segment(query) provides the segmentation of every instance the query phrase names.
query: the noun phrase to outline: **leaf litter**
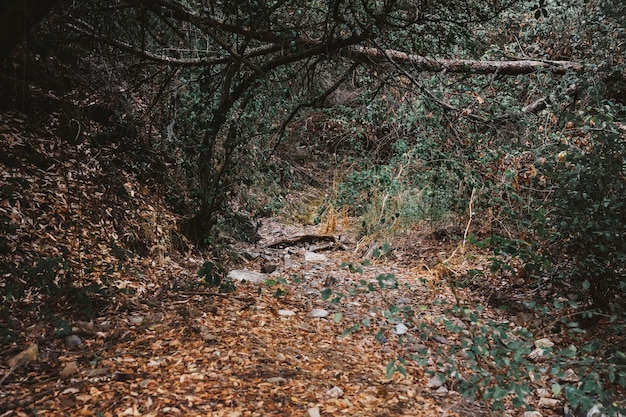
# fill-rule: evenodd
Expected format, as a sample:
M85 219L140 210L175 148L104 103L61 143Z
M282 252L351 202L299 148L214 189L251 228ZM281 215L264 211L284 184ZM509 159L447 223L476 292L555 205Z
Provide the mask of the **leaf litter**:
M421 321L431 322L438 311L432 304L437 298L453 299L446 286L437 286L437 273L408 260L406 253L362 264L354 242L316 227L287 224L278 219L266 219L261 232L264 238L255 246L238 248L242 252L265 254L239 263L234 268L259 271L267 258L273 261L265 283L238 282L236 292L221 294L206 290L185 290L185 283L193 283L204 261L176 230L177 218L169 212L161 199L131 174L122 171L114 181L104 163L112 150L104 147L99 154L92 154L88 145L88 125L83 133L84 146L67 147L51 132L42 140L43 134L27 133L19 114L6 113L2 116L0 174L3 186L0 214L10 228L0 252L4 282L15 279L15 269L43 266L43 259L58 259L46 266L61 280L66 277L73 285L59 286L53 297L27 289L20 301L0 310L2 328L11 330L12 340L1 353L0 416L37 414L46 415L156 416L165 414L191 416L338 415L363 416L402 416L485 415L482 404L464 401L459 395L438 396L428 388L429 375L409 360L405 371L389 374L389 364L413 351L423 352L439 343L435 338L423 341L409 338ZM405 305L421 313L410 320L399 322L387 315L390 306ZM95 283L94 298L86 301L69 296ZM91 310L78 315L69 307L78 300ZM374 290L392 284L396 278L399 285L391 291ZM55 328L40 317L52 318Z

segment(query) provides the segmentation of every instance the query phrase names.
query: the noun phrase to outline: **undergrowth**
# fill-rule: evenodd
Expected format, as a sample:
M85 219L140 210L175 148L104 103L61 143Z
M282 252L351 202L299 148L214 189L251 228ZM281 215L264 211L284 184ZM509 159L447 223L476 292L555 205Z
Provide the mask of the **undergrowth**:
M343 335L363 332L382 344L393 343L386 338L391 334L395 336L395 347L399 354L386 365L386 379L393 379L395 372L407 376L411 364L417 365L428 375L438 377L448 389L458 392L467 398L488 403L491 410L532 409L531 405L548 399L561 407L565 405L576 412L586 412L594 407L611 415L626 412L626 404L618 400L617 394L626 387L626 353L621 345L612 344L613 339L583 336L587 330L564 311L575 304L557 305L550 311L543 309L544 318L559 316L557 322L563 326L551 328L549 334L542 336L541 330L517 324L506 319L496 319L486 314L481 305L456 299L453 303L436 299L431 303L388 305L379 317L366 316L345 324ZM345 302L357 302L362 294L384 291L395 291L405 286L392 274L380 274L373 280L360 279L343 293L327 288L321 292L322 299L337 305ZM613 315L609 325L618 334L625 330L624 319ZM350 263L342 265L353 273L362 274L362 266ZM422 347L415 353L410 353L404 348L415 344ZM333 319L337 322L346 320L339 311ZM459 284L450 279L450 285L455 286Z

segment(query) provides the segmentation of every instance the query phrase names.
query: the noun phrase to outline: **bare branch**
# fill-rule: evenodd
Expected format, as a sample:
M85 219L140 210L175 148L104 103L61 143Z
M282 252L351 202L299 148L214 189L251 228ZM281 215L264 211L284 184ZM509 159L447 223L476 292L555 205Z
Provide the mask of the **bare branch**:
M489 74L520 75L532 73L542 70L562 74L570 72L578 72L583 70L583 66L579 63L568 61L548 61L530 60L508 61L488 61L457 59L435 59L394 50L383 50L376 48L355 45L344 48L340 53L349 58L367 63L379 63L391 60L398 63L411 65L411 69L418 71L461 73Z

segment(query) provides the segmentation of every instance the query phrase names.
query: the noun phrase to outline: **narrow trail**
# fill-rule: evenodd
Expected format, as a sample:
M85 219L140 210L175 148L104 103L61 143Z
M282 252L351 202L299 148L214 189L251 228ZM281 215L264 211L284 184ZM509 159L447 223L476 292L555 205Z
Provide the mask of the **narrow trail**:
M437 291L425 283L432 278L426 270L418 275L397 259L381 259L368 266L360 265L351 244L316 251L317 256L307 262L315 243L298 243L269 248L268 243L305 234L315 235L316 230L267 221L261 231L263 238L258 244L239 249L253 259L243 262L241 268L257 271L265 264L277 266L264 283L237 282L237 291L226 294L175 289L170 285L177 275L195 275L202 260L187 260L187 265L170 267L171 276L159 277L163 285L129 298L91 322L72 323L81 343L72 350L67 339L55 339L40 347L39 360L15 372L0 388L0 416L37 414L49 416L86 415L117 416L304 416L319 411L321 415L378 416L422 416L482 415L487 412L477 404L465 401L454 391L430 386L424 370L408 360L405 377L398 372L390 379L386 379L386 365L399 357L425 354L427 362L436 362L437 344L446 343L445 337L420 341L418 327L421 321L432 323L437 310L432 301L450 296L442 285ZM396 324L385 315L390 306L409 307L419 314L403 322L408 332L400 338L394 332ZM380 288L381 276L397 278L397 288ZM350 263L363 272L350 271L343 263ZM350 327L355 331L343 335Z

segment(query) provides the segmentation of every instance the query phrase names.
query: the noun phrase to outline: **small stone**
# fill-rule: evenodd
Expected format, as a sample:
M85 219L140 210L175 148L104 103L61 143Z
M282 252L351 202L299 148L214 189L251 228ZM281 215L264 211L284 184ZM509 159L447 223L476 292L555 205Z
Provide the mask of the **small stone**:
M79 348L82 344L83 343L80 337L76 335L70 335L66 336L65 341L66 346L70 349L74 349Z
M531 360L536 362L537 361L543 357L544 357L544 349L542 348L537 348L532 351L532 352L528 354L528 358Z
M540 388L536 390L537 395L541 398L550 398L551 396L551 391L547 389L543 388Z
M309 408L305 414L305 416L303 417L320 417L320 412L318 407L312 407L314 408Z
M542 338L535 341L534 344L536 348L550 348L554 346L554 344L550 339L546 338Z
M343 397L344 393L344 391L340 388L336 386L334 386L326 392L327 396L330 398L337 399Z
M314 309L309 313L308 313L307 317L316 318L322 318L326 317L330 314L327 310L321 309Z
M308 251L304 253L304 257L305 261L310 262L312 262L327 261L328 259L325 255L316 253Z
M257 252L248 251L244 251L243 254L244 257L248 260L254 260L261 256L261 254Z
M445 378L440 375L436 375L428 379L427 386L427 387L431 389L436 389L440 387L445 383Z
M463 321L458 318L453 318L452 321L452 325L457 328L463 330L467 329L467 325Z
M601 404L595 404L592 408L588 410L585 416L586 417L606 417L606 414L603 413L601 408L602 408ZM620 417L623 416L620 414L616 414Z
M272 378L267 378L266 381L273 384L280 385L287 383L287 379L286 379L282 377L270 377Z
M316 332L316 329L310 325L306 323L303 322L295 326L301 330L312 333Z
M561 381L568 382L579 382L581 379L572 368L568 368L560 379Z
M542 415L540 412L536 411L525 411L522 416L525 417L542 417Z
M420 354L427 355L429 351L428 347L426 345L418 343L414 343L407 345L406 350L414 354Z
M281 316L287 316L287 317L296 315L296 313L294 311L290 310L278 310L278 314Z
M144 316L138 315L131 315L128 319L130 324L135 326L140 325L144 320Z
M436 336L438 335L434 336L433 335L433 340L434 340L441 344L447 344L449 343L447 339L446 338L442 336Z
M397 335L403 335L407 333L408 331L408 327L402 323L398 323L395 325L394 332Z
M445 386L441 386L434 391L435 394L443 396L443 395L447 395L449 391Z
M268 278L267 275L259 272L247 270L233 270L228 273L228 277L236 281L242 281L249 282L255 284L262 284L266 282Z

